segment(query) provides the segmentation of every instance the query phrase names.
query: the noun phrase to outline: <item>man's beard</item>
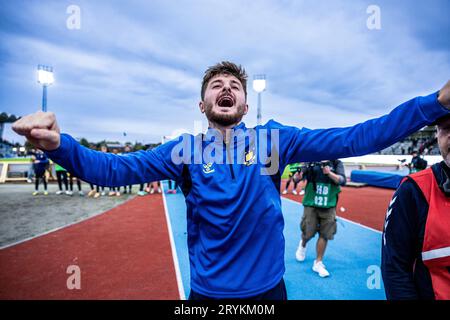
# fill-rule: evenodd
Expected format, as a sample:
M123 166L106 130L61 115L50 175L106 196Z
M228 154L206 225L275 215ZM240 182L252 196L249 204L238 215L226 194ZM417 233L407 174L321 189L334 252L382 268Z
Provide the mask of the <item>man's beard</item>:
M216 113L213 109L213 104L211 103L206 103L205 106L205 113L208 120L222 126L228 126L230 125L239 123L244 115L245 105L243 104L237 106L237 111L233 113L220 114Z

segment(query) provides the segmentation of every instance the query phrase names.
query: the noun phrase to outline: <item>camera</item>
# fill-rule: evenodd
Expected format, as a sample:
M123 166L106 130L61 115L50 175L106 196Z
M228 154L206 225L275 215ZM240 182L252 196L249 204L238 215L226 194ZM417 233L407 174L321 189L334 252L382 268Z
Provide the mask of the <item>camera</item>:
M330 166L328 167L333 168L332 163L331 161L323 161L319 162L311 162L309 163L309 167L313 167L318 166L321 168L323 168L327 166Z

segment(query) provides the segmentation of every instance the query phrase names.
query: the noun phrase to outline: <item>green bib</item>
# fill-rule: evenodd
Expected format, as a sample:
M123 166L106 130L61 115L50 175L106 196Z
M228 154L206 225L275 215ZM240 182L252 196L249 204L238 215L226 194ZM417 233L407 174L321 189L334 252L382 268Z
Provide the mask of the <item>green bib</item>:
M302 203L305 206L323 208L329 208L336 207L337 203L337 196L341 190L339 186L334 184L328 183L324 183L316 182L316 190L314 190L314 183L308 183L305 189L305 195Z
M59 165L55 163L55 171L66 171L66 169Z
M289 167L289 172L292 173L296 173L299 167L300 167L300 163L293 163L295 164L290 164Z

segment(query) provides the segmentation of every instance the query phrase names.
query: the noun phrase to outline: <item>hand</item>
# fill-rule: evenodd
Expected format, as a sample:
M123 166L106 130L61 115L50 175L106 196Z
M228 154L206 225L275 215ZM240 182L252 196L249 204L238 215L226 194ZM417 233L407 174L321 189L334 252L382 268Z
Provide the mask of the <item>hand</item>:
M442 88L439 92L438 99L439 103L448 109L450 109L450 79Z
M49 151L57 149L60 144L60 131L54 113L50 112L44 112L41 111L25 116L13 123L12 128L15 132L26 137L27 140L36 147L43 150Z
M328 175L330 172L331 174L331 168L329 166L325 166L322 168L323 174Z

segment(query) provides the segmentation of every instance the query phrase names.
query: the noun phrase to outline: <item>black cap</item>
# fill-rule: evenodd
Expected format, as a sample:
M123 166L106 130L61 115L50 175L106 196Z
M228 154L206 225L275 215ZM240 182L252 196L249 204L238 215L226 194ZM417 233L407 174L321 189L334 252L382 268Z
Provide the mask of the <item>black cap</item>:
M450 113L448 113L448 114L444 116L439 118L429 125L438 125L438 123L445 120L450 119Z

